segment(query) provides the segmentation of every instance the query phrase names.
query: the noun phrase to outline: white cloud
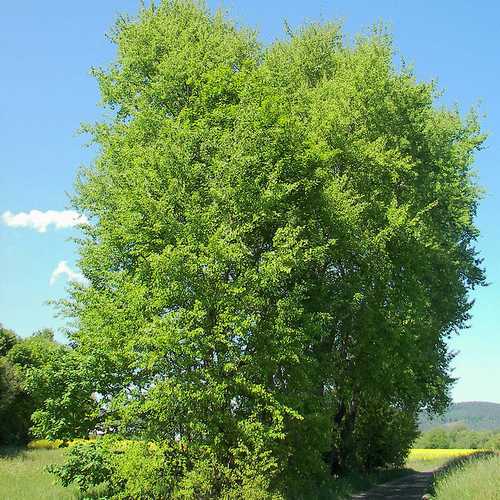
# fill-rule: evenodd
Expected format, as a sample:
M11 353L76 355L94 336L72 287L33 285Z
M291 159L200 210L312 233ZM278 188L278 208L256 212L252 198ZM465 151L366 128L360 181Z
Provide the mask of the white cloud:
M24 227L33 228L41 233L46 232L48 226L52 224L58 229L65 228L88 223L88 219L84 216L72 210L57 211L53 210L49 210L44 212L37 210L32 210L28 213L22 212L15 214L9 211L2 213L2 219L5 224L11 227Z
M60 261L52 273L49 282L51 286L55 283L59 276L66 274L69 281L77 282L83 284L88 284L88 280L80 273L73 271L68 265L66 261Z

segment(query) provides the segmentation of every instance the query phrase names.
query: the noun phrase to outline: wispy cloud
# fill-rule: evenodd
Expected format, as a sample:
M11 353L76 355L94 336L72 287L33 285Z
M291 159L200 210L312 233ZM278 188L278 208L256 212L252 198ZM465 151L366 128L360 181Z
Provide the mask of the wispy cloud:
M71 227L82 224L88 224L88 219L84 216L72 210L57 211L53 210L49 210L44 212L37 210L31 210L29 213L21 212L15 214L9 211L2 213L2 219L5 225L12 227L22 227L33 228L39 232L44 233L49 225L53 224L56 229Z
M73 271L69 266L66 261L60 261L52 273L49 282L50 285L53 285L61 275L67 275L68 282L69 281L77 282L83 284L88 284L88 280L80 273Z

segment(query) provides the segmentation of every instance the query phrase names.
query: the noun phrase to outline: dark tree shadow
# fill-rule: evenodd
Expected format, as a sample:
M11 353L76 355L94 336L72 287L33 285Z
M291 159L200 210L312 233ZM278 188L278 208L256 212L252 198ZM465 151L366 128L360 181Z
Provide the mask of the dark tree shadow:
M4 446L0 446L0 458L14 458L20 456L26 455L27 451L26 447L20 446L11 445L8 445Z

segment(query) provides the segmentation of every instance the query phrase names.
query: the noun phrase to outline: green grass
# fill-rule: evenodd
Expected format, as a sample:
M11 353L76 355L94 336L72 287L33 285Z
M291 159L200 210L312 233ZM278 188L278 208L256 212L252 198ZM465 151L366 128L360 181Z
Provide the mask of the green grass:
M75 500L81 497L76 486L71 488L64 488L57 483L55 477L44 470L47 465L64 462L64 449L31 449L5 448L0 450L0 500L59 500L68 499ZM349 498L352 493L361 491L370 487L375 484L385 482L410 472L401 468L401 470L380 470L366 475L352 474L341 479L332 480L315 491L312 497L308 495L302 498L314 498L320 500L325 500Z
M65 488L58 484L53 476L45 470L47 465L64 462L64 449L33 449L5 448L0 450L0 500L61 500L68 499L75 500L81 497L77 487ZM475 500L480 498L486 500L500 499L500 456L458 460L458 464L451 467L438 476L435 486L436 500ZM409 473L413 470L427 470L441 466L448 461L449 456L434 460L415 460L407 462L406 469L381 470L365 475L353 474L341 479L333 480L316 491L314 497L320 499L347 498L353 493L368 489L373 485L391 480Z
M105 493L105 487L95 487L83 495L76 485L66 488L58 483L56 477L46 471L47 465L64 463L64 455L65 449L56 449L38 448L32 449L9 447L0 448L0 500L62 500L69 499L74 500L96 498L102 498Z
M440 458L424 460L408 460L405 465L408 469L412 469L412 470L421 472L426 471L432 471L443 466L450 461L450 457L444 457Z
M479 458L473 458L469 460L464 460L439 474L434 485L434 498L437 500L500 500L500 455Z
M53 500L74 499L78 498L78 488L65 488L57 484L54 477L44 470L47 465L62 462L64 450L59 449L49 450L29 450L17 448L5 448L0 450L0 499L5 500Z

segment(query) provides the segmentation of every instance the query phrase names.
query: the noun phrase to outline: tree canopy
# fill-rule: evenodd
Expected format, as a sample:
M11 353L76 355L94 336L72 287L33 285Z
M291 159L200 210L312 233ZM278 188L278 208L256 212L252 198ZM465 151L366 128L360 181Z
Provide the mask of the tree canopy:
M204 6L185 0L166 0L141 10L136 19L120 18L111 36L117 48L116 61L108 68L94 70L110 118L87 128L100 150L94 164L81 172L73 205L90 219L79 242L81 269L90 285L73 285L71 297L62 307L77 322L70 338L98 396L103 424L130 442L116 454L116 444L104 451L107 476L120 494L135 498L281 498L332 474L402 462L416 431L416 417L421 409L439 410L447 404L451 379L446 339L466 324L470 307L469 291L485 281L474 245L478 232L473 222L479 194L471 169L474 154L484 140L473 112L463 118L457 109L438 108L436 84L417 81L409 66L395 64L391 37L378 28L348 44L338 23L312 24L288 33L286 39L263 48L251 31L236 28L222 13L211 14Z

